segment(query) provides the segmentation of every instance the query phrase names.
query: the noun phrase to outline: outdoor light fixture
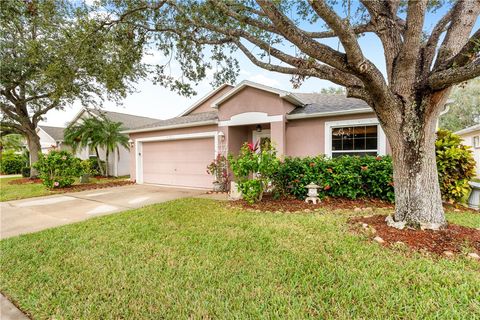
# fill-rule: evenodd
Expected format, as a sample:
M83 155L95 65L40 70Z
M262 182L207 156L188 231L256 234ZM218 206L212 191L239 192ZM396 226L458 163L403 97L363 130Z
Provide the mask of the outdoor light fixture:
M131 148L134 146L134 141L131 139L129 139L128 142Z
M262 127L259 123L256 127L256 131L260 133L261 131L262 133Z
M220 141L224 141L225 139L225 134L224 133L220 131L219 133L218 131L218 136L220 139Z

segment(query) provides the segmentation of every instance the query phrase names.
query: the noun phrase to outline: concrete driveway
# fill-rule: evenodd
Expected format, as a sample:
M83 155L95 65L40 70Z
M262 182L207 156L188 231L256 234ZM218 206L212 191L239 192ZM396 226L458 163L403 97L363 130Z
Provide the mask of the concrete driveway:
M85 220L89 218L119 212L126 210L185 197L211 197L201 190L184 189L146 185L131 185L118 187L71 193L4 202L0 203L1 214L0 239L38 231L49 228Z

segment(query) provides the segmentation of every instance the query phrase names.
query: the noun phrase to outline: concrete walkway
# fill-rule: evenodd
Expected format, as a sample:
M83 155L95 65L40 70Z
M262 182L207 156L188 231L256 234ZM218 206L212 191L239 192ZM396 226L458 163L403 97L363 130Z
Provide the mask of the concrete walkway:
M110 214L140 207L151 204L158 203L185 197L214 197L206 194L203 190L184 189L149 185L131 185L126 186L71 193L4 202L0 203L1 216L0 223L0 238L2 239L10 237L85 220L92 217Z
M3 320L28 320L29 318L12 303L2 294L0 294L0 319Z

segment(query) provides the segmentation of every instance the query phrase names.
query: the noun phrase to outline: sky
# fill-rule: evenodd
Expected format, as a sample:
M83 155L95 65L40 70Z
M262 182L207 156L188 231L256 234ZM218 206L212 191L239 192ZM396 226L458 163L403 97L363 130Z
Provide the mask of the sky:
M154 85L150 79L142 80L135 84L135 92L125 98L120 106L108 100L102 105L105 110L113 111L161 119L167 119L179 115L191 105L213 90L210 84L212 72L209 72L205 80L195 87L197 95L189 98L184 97L158 85ZM237 83L243 80L248 80L285 90L295 92L317 92L324 88L337 86L329 81L311 78L306 80L299 89L293 89L290 80L292 76L267 71L255 66L245 57L240 52L236 56L240 64L240 73L237 79ZM382 44L377 37L371 34L367 34L358 40L366 57L374 63L384 74L385 67ZM81 104L77 102L61 110L53 110L48 113L42 124L54 126L65 126L81 109ZM434 14L427 15L424 27L429 31L440 17L445 13L446 8L442 8ZM153 50L143 58L146 63L153 64L161 62L165 59L160 52ZM324 42L336 49L339 45L337 39L329 39ZM480 20L477 20L475 30L480 27Z

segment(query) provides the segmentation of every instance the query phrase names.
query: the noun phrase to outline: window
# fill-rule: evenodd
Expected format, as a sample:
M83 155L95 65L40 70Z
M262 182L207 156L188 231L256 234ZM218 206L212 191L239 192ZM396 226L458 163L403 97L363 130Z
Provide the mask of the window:
M473 139L473 147L476 148L480 148L480 136L474 136Z
M356 155L360 156L371 155L378 155L378 125L361 125L359 126L337 127L331 127L331 153L332 157L337 157L345 155Z
M88 149L89 157L96 157L96 152L95 148L90 145L89 144Z

